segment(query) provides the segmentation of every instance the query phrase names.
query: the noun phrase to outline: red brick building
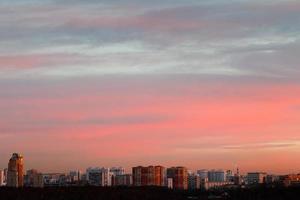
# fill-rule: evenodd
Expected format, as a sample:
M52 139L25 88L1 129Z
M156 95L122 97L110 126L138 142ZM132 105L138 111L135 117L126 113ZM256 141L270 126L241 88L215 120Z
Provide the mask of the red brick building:
M137 166L139 167L134 167L132 168L133 184L135 186L164 186L165 178L165 168L161 166L147 166L149 167Z

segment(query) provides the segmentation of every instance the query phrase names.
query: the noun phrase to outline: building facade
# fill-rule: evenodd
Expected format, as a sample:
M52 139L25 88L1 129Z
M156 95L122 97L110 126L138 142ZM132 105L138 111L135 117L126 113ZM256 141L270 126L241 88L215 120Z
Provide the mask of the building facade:
M43 187L44 185L44 183L43 174L38 172L37 170L33 169L27 171L24 179L24 186L29 187Z
M149 166L147 167L140 166L136 167L133 167L132 169L133 185L136 186L165 186L165 168L161 166Z
M99 186L112 186L112 181L113 173L111 173L109 168L89 168L86 170L87 180L90 185Z
M188 189L191 190L196 190L200 189L201 179L199 175L198 174L190 173L188 175Z
M123 174L121 175L115 175L113 176L112 185L115 186L131 186L132 184L132 175L130 174Z
M10 159L8 164L7 179L7 186L10 187L23 187L24 181L24 163L23 156L17 153L14 153Z
M173 182L173 184L172 184L174 189L181 189L185 190L188 189L188 175L187 168L183 167L172 167L167 169L167 178L171 178Z
M69 175L71 179L71 182L74 183L79 182L81 179L82 174L80 170L76 170L78 171L70 171Z
M225 182L226 180L226 172L227 171L223 170L219 169L221 170L212 170L208 171L208 181L211 182Z
M124 175L125 173L125 168L121 167L112 167L111 169L110 167L110 172L115 176L120 175Z
M4 186L4 171L2 170L0 170L0 186Z
M248 185L261 184L265 183L266 181L267 174L263 172L251 172L247 174L247 183Z
M201 179L205 179L208 178L208 170L206 169L200 169L202 170L197 170L197 174L199 175Z

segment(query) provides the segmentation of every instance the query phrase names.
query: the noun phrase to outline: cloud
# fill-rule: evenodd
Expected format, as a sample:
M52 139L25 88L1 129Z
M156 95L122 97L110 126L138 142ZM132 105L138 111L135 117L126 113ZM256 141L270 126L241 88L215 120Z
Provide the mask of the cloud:
M10 1L5 0L0 2L0 137L5 139L5 144L0 146L1 152L9 152L13 149L23 151L36 160L28 161L44 169L56 162L57 157L70 157L68 164L58 166L62 170L71 167L87 167L82 164L98 165L95 156L100 157L102 162L119 165L121 161L130 165L136 164L135 160L146 163L150 162L177 166L179 159L195 168L205 164L212 166L217 164L230 167L232 163L241 160L247 169L253 169L253 165L263 167L267 166L266 158L273 159L278 163L287 163L280 171L287 170L292 162L296 168L294 157L299 154L299 109L294 109L300 104L299 72L298 62L300 23L299 1L287 0L225 0L206 1L192 0L139 1L135 0L114 1L108 0L67 1L46 0ZM275 150L281 156L280 160L272 156ZM78 157L85 159L78 162Z
M239 77L261 77L288 78L295 79L299 73L296 53L299 49L299 3L295 1L253 1L249 2L241 1L218 1L214 2L196 1L156 2L151 5L144 1L135 2L127 1L123 3L107 1L99 2L89 1L84 4L80 1L59 3L52 1L37 4L34 0L29 2L24 1L16 4L6 2L0 7L1 11L1 45L7 47L1 49L0 72L2 78L12 78L44 76L48 78L86 76L109 74L184 74L215 75ZM16 70L6 70L12 67Z
M273 149L290 148L298 148L300 143L300 142L294 141L292 142L277 142L271 143L273 142L265 143L257 143L253 144L235 145L229 145L223 146L224 149L235 150L243 150L260 149Z

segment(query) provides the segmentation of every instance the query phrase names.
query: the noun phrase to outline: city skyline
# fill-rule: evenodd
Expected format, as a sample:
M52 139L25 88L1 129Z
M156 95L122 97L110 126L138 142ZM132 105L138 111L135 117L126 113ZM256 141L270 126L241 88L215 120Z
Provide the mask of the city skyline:
M7 170L12 166L11 161L19 158L22 160L21 163L20 173L23 175L25 172L35 170L45 174L65 173L76 172L88 172L89 170L98 169L96 170L105 169L109 169L118 173L121 169L121 174L131 174L135 168L161 167L165 169L170 168L178 168L176 167L182 168L180 167L186 168L187 171L193 173L198 173L196 174L202 173L199 171L218 171L220 170L224 172L229 171L234 174L239 175L244 175L248 173L264 173L272 175L288 175L299 174L299 172L288 171L290 172L279 174L281 173L274 173L271 171L263 171L256 169L258 170L247 171L240 169L239 166L235 166L232 168L224 168L220 166L213 168L207 168L199 166L193 169L192 169L185 165L181 164L168 166L159 164L139 164L125 168L124 165L116 165L112 166L102 165L87 166L82 168L74 168L66 169L63 171L56 171L52 169L49 170L51 171L43 171L29 165L31 167L26 167L26 163L24 166L24 158L22 154L18 153L13 153L11 158L9 159L8 166L0 167L0 171ZM16 167L18 165L12 164Z
M123 166L128 169L139 165L186 166L194 170L201 168L213 169L217 168L234 169L238 166L244 173L248 171L265 171L278 174L299 173L300 169L300 109L300 71L298 55L300 51L300 2L296 0L167 0L163 1L131 0L118 1L72 0L59 1L55 0L2 0L0 7L0 168L5 168L12 152L20 152L26 156L26 169L36 168L41 171L57 172L73 169L84 169L90 166Z

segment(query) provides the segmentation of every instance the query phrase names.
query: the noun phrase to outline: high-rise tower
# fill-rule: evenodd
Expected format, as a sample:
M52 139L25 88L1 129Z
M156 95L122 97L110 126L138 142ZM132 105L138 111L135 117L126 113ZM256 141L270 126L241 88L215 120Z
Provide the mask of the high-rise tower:
M21 187L23 186L24 178L24 163L23 156L17 153L14 153L10 159L8 164L7 179L7 186L12 187Z

